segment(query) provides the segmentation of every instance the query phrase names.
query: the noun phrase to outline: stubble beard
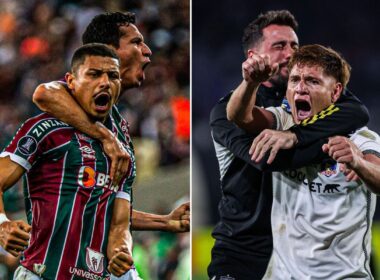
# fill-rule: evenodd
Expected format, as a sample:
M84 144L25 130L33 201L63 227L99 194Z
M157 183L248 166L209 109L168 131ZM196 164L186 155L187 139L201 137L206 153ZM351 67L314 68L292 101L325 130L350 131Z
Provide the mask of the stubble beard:
M277 89L277 91L281 92L285 95L287 87L288 79L288 75L285 76L280 74L275 74L277 75L272 76L269 81L270 81L273 86L273 87Z

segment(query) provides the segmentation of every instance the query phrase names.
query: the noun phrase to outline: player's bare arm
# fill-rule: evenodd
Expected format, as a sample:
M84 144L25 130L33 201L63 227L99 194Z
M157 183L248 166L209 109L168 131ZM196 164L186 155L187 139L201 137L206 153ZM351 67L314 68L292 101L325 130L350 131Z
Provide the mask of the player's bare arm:
M269 79L278 69L278 63L271 67L269 60L269 56L265 55L262 56L251 53L247 59L242 64L242 71L243 81L234 91L227 105L227 119L234 122L240 127L250 132L255 132L266 127L270 127L273 122L272 121L271 114L260 108L255 106L257 91L261 83Z
M105 152L111 159L111 165L110 176L117 185L119 179L128 171L130 161L130 157L114 134L110 132L107 128L92 121L89 117L61 83L57 81L53 81L53 82L42 84L37 87L33 95L33 102L42 110L72 126L90 136L101 141Z
M134 210L132 214L132 230L156 230L174 232L188 232L190 229L190 204L191 203L187 202L182 204L176 208L167 215L158 215Z
M107 249L107 255L109 260L108 269L115 276L119 277L129 271L133 265L133 261L131 253L132 249L132 238L129 230L130 212L130 205L129 201L121 198L116 198L114 203L113 214L110 227L108 244Z
M369 153L363 154L353 142L349 139L345 137L340 136L336 136L329 139L328 143L322 146L323 151L327 153L335 160L339 163L344 164L343 168L345 169L346 176L348 181L355 180L357 179L357 176L366 183L372 192L378 195L380 194L380 158L376 155Z
M9 156L0 158L0 213L1 217L0 232L0 245L8 252L13 256L18 257L23 250L27 247L30 237L31 226L25 222L21 220L10 221L6 217L4 208L3 197L4 192L18 181L25 171L21 166L17 164L10 160Z

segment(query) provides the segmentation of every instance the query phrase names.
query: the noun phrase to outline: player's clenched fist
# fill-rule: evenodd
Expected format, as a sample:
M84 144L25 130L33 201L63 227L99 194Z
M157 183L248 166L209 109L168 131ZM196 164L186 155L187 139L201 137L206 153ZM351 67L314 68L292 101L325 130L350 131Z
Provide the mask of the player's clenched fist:
M359 162L363 157L363 154L351 140L345 137L340 136L336 136L329 139L328 143L323 145L322 149L326 153L331 157L338 162L342 164L340 168L343 173L345 174L347 181L354 181L359 178L353 169L354 169L358 166Z
M0 226L0 245L7 251L14 256L18 257L22 251L24 251L28 244L30 237L31 226L21 220L14 221L9 221L3 222Z
M122 246L121 248L117 248L114 250L114 254L112 257L109 262L108 269L109 272L118 277L120 277L131 269L133 264L133 260L131 255L129 251L126 246Z
M278 62L273 65L270 64L270 59L268 55L262 55L252 54L243 62L242 67L242 75L244 80L248 82L259 83L263 82L269 79L273 74L277 72L279 67Z
M328 143L322 146L324 152L328 153L330 157L331 157L335 160L340 163L345 163L350 168L356 168L358 162L363 156L362 152L358 149L356 145L351 141L347 137L337 136L329 139Z

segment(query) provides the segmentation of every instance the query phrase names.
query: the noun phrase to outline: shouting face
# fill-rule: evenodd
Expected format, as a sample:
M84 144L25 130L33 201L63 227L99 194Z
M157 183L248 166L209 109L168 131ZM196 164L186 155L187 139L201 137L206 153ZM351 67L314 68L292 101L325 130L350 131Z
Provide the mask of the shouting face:
M93 119L97 120L104 121L113 104L115 103L119 96L121 84L120 79L119 63L118 60L110 57L96 56L87 56L84 61L75 72L66 74L66 79L69 87L72 91L74 97L87 114Z
M316 65L312 66L296 64L290 71L286 96L291 107L293 119L297 124L306 119L314 115L336 102L340 95L343 88L341 83L337 82L335 78L325 74L322 67Z
M124 25L119 27L119 31L123 34L120 39L119 44L119 48L115 50L119 57L121 62L120 69L123 89L124 87L126 89L140 86L145 78L145 74L144 72L145 68L150 62L150 57L152 53L150 49L144 42L144 38L135 25L130 24L128 25Z

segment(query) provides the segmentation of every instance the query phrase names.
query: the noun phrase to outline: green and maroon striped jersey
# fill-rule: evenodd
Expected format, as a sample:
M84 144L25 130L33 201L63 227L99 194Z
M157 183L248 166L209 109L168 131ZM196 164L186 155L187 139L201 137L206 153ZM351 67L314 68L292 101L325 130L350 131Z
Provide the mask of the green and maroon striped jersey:
M44 279L109 279L109 274L106 269L108 263L106 252L113 202L116 196L131 200L131 186L136 174L136 167L133 149L128 131L128 124L120 115L115 106L106 124L117 136L132 157L132 163L128 173L117 186L113 186L109 177L110 161L104 152L100 143L63 122L52 117L47 114L42 114L28 120L22 125L9 145L0 156L10 156L11 160L24 167L27 171L24 181L24 191L28 221L32 226L30 245L25 251L21 264L28 269L39 275Z

